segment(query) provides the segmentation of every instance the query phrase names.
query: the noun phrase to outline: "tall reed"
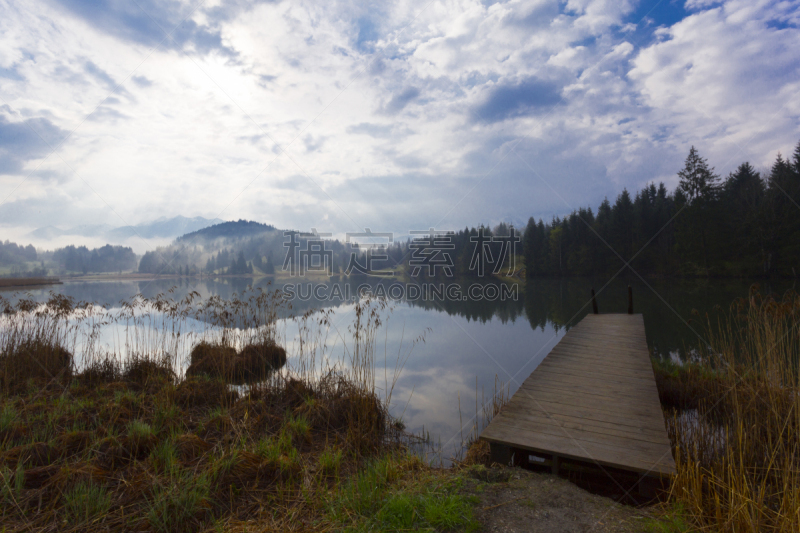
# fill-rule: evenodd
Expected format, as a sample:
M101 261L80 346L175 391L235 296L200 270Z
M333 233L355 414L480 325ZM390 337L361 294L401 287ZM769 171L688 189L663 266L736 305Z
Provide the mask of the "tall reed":
M800 296L791 290L781 298L762 296L754 285L748 297L736 300L718 324L708 324L708 338L699 348L700 363L682 370L681 385L692 391L697 410L676 411L667 420L668 430L674 446L678 471L671 489L671 499L685 508L701 528L713 531L757 532L770 531L800 531L800 334Z
M402 448L387 410L392 390L379 394L375 384L375 346L390 309L383 300L366 297L353 304L354 320L343 336L331 311L311 312L281 320L291 310L279 291L246 291L226 301L215 297L202 300L196 292L176 301L169 293L149 299L137 296L109 310L53 294L47 303L24 299L15 304L0 299L0 469L0 520L4 531L106 530L206 531L221 523L248 524L269 519L278 531L303 525L332 520L325 503L344 483L377 457L389 461Z

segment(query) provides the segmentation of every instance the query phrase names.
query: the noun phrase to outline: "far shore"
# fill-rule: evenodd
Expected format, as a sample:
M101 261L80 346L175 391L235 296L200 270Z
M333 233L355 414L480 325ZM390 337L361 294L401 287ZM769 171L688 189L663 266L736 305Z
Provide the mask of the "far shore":
M32 277L30 278L0 278L0 289L9 288L24 287L43 286L48 285L59 284L63 283L58 278L52 277Z

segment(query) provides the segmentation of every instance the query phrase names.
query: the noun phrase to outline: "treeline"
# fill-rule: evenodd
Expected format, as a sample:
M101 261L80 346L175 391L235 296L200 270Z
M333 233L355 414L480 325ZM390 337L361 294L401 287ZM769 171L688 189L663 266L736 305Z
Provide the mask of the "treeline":
M137 257L130 247L106 245L99 248L89 249L85 246L78 247L71 245L51 251L43 251L37 252L33 245L24 246L8 241L0 242L0 266L12 267L10 273L14 275L28 275L43 276L52 271L60 273L77 272L86 273L115 272L136 270L138 262ZM39 264L31 265L34 261Z
M398 242L386 247L372 249L366 251L355 249L342 258L345 270L350 266L351 274L368 273L372 271L383 271L404 272L412 277L482 277L492 275L513 275L522 268L522 262L516 259L522 252L522 233L511 224L501 223L493 228L482 226L453 231L416 234L410 241Z
M529 220L524 232L523 248L526 276L612 274L628 265L641 275L678 276L797 276L800 271L800 142L789 161L779 155L770 169L763 175L745 162L723 180L693 146L679 175L679 186L670 194L663 185L650 185L632 196L624 189L612 205L606 198L595 214L590 208L580 209L563 218L556 217L549 222Z
M4 242L0 241L0 266L4 266L19 265L31 261L37 261L37 253L35 248L31 245L23 246L7 240Z
M78 246L70 245L63 248L57 249L52 253L52 261L56 263L60 271L89 273L116 272L136 270L137 266L137 257L130 247L107 245L89 250L86 246Z
M171 245L173 246L159 247L154 251L149 251L144 254L139 262L138 269L139 273L183 275L196 275L200 270L198 266L204 253L195 246L191 247L183 245Z

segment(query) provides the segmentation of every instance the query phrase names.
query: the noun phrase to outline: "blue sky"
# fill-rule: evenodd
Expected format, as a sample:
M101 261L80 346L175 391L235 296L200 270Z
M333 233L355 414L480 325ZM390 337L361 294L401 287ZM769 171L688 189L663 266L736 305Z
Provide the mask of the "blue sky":
M800 135L800 3L784 1L624 1L601 0L322 2L56 0L17 3L0 0L0 223L5 238L21 238L34 227L91 224L129 225L174 215L253 219L283 227L343 234L361 230L405 232L432 227L446 229L504 221L521 224L530 216L548 218L613 197L624 187L635 190L652 181L664 181L671 189L691 144L724 175L746 160L758 168L768 166L779 151L790 154Z

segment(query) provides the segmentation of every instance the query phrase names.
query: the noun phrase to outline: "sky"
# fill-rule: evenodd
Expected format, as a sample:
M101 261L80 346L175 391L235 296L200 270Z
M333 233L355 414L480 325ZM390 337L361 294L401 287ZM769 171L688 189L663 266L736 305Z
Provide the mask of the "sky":
M506 221L522 226L530 216L547 219L614 198L625 186L631 191L662 180L671 190L692 144L723 177L747 160L759 169L770 166L778 152L790 155L800 136L800 1L617 0L513 1L445 0L361 2L260 2L245 0L51 0L24 2L0 1L0 239L26 240L27 231L49 225L64 228L87 224L131 225L171 216L258 220L282 228L327 232L337 236L368 229L405 235L412 230L447 230Z

